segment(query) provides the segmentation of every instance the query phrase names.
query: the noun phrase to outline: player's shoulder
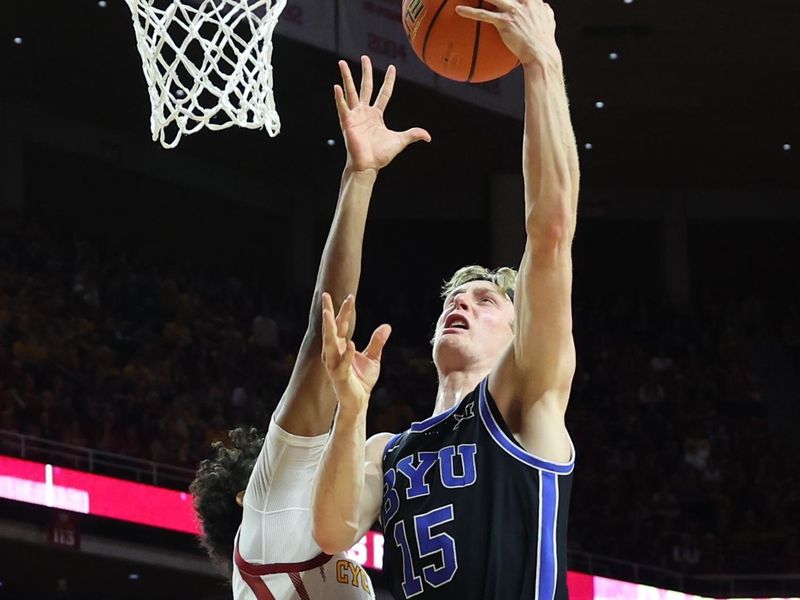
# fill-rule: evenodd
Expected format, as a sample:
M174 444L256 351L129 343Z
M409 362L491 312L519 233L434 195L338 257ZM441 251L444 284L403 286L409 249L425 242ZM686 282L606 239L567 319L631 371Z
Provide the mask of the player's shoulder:
M396 437L396 435L388 432L382 432L372 435L367 441L365 447L365 454L367 462L374 461L380 461L383 455L385 450L391 441Z

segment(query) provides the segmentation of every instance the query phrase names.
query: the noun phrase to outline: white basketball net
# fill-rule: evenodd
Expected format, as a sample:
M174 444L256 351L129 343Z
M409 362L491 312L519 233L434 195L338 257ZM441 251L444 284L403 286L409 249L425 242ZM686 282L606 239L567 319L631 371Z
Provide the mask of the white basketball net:
M192 134L205 127L212 130L224 129L234 125L254 129L264 128L273 137L280 132L280 120L273 98L272 34L287 0L125 0L131 9L137 41L152 107L151 128L154 141L158 140L166 148L177 147L182 135Z

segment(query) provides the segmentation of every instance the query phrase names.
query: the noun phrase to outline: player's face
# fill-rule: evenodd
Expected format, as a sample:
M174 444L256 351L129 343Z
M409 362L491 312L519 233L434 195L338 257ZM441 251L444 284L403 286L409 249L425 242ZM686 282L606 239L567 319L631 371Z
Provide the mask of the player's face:
M434 361L439 369L444 372L469 368L471 364L492 365L497 361L512 339L513 335L514 307L507 295L491 282L483 281L473 281L459 287L445 299L442 313L437 322L433 345Z

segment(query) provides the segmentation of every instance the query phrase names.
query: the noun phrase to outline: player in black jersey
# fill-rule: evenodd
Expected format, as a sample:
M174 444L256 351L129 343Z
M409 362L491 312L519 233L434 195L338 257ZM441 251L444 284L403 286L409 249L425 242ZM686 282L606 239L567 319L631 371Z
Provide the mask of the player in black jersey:
M379 515L385 533L384 564L390 575L395 598L512 599L560 600L567 597L565 539L574 452L564 421L575 365L571 310L571 246L576 222L579 170L552 10L541 0L491 0L497 11L458 7L459 15L495 26L523 65L526 103L523 157L527 241L518 276L510 268L493 271L471 266L458 271L445 288L443 311L437 322L432 351L440 382L432 417L397 435L380 434L365 442L365 415L370 392L378 376L381 350L388 333L383 325L363 353L337 336L332 302L326 300L323 312L323 357L339 401L333 433L317 476L314 503L314 537L327 553L349 547Z

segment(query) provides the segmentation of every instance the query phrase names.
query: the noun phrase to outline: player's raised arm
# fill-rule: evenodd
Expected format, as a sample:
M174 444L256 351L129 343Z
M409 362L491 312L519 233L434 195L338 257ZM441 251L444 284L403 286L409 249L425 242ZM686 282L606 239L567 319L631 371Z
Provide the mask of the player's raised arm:
M524 69L525 101L525 128L523 154L523 170L525 182L525 223L527 239L515 295L515 328L513 344L490 380L490 389L499 402L509 398L526 418L533 405L538 404L537 410L549 411L557 418L563 417L575 368L575 353L572 335L571 295L572 279L571 247L575 229L579 182L578 155L569 113L561 55L555 40L555 18L549 5L539 0L492 0L499 12L460 8L460 15L494 23L508 47L519 57Z
M382 453L391 435L381 434L366 442L366 415L370 394L379 376L382 351L392 329L387 325L382 325L374 332L366 350L357 353L354 343L346 337L354 309L353 297L348 297L335 318L330 296L324 293L322 311L323 333L322 360L338 401L338 407L332 434L317 472L313 497L313 535L316 542L325 553L332 554L348 549L361 537L377 518L382 495Z
M362 79L358 90L346 61L339 61L343 84L334 86L334 97L347 152L347 161L342 177L337 208L321 260L306 331L290 381L275 414L277 424L290 433L303 436L314 436L327 432L333 419L335 399L320 359L322 330L320 316L322 312L320 297L323 290L329 292L338 307L348 295L356 295L360 276L363 238L372 190L379 170L388 165L408 144L421 140L430 141L429 133L417 127L400 133L386 128L383 116L392 94L396 75L394 67L390 66L377 96L373 102L373 79L371 62L365 55L362 59Z

